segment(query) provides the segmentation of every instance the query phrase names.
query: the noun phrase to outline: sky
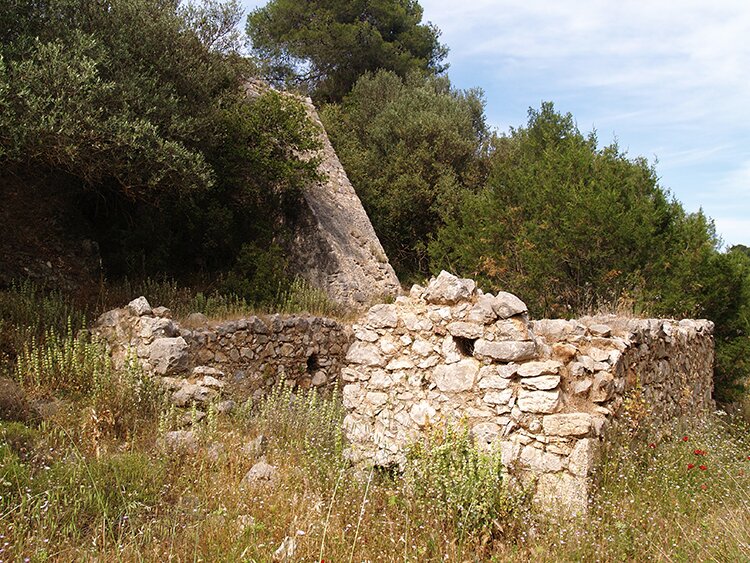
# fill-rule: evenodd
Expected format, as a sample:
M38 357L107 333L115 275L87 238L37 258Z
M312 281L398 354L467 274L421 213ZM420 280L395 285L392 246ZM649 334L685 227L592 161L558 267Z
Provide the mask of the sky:
M425 18L441 30L441 41L449 46L448 73L454 86L464 89L478 86L485 92L488 123L502 133L526 123L528 109L551 100L558 111L571 112L583 133L596 130L601 146L616 140L629 157L644 156L654 164L661 183L691 212L701 209L715 221L716 229L725 246L740 244L750 246L750 4L744 0L554 0L420 0ZM261 0L242 0L247 10L266 3Z

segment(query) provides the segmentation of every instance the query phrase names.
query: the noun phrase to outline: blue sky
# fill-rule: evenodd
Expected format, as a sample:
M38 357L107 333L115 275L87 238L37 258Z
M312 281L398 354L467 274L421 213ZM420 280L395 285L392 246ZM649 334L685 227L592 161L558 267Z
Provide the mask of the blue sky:
M750 244L750 4L741 0L625 0L512 0L420 0L426 19L442 30L441 41L450 47L448 74L458 88L482 87L486 95L488 122L501 132L525 124L528 107L539 107L542 101L553 101L558 110L572 113L583 132L596 129L601 145L615 140L631 156L644 156L654 163L661 182L690 212L701 208L715 220L717 231L726 244ZM266 2L243 0L249 10Z

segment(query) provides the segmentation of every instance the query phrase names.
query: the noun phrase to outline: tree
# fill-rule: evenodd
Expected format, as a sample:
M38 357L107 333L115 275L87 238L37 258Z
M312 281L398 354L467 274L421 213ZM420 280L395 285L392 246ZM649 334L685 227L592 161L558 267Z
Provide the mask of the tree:
M446 67L441 65L447 54L447 48L438 42L439 32L432 24L421 24L423 10L415 0L313 0L305 2L294 0L272 0L267 5L252 12L248 18L247 31L252 41L254 52L267 63L267 72L270 80L299 86L312 93L317 100L338 101L349 92L361 75L381 69L390 70L403 77L415 70L431 73L441 73Z
M487 185L477 193L465 193L458 212L447 223L430 247L433 271L445 267L480 279L486 287L511 291L524 297L536 315L574 315L602 305L613 305L624 298L635 299L641 307L654 305L655 281L664 279L664 269L676 263L677 233L685 231L677 219L693 224L658 184L655 172L643 158L630 159L614 144L599 149L595 134L582 135L570 114L559 114L551 103L544 103L540 110L530 110L528 124L496 140ZM710 236L685 240L702 250ZM689 306L684 302L670 302L676 308Z
M317 177L317 162L299 156L318 146L317 133L300 103L274 92L248 99L242 85L254 69L240 54L234 26L242 13L236 0L225 2L210 0L184 7L176 0L0 0L0 159L1 164L19 174L46 174L52 181L61 183L93 222L109 272L132 275L136 273L221 268L231 265L245 242L265 247L278 233L279 218L301 186Z
M454 208L461 191L478 187L484 179L483 159L488 133L484 120L484 102L480 91L459 91L452 88L447 78L410 75L404 80L389 70L364 75L341 104L325 106L321 113L325 126L350 178L397 273L403 277L428 274L427 243L442 223L442 216Z

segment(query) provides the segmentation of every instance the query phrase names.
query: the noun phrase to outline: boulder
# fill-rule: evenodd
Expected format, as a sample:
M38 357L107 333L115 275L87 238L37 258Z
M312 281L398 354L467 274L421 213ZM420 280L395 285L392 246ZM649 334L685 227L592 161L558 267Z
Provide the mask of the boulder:
M144 296L141 296L128 303L127 308L130 313L136 316L143 316L152 314L152 309L150 305Z
M493 310L499 319L506 319L518 315L526 313L528 310L526 304L513 294L505 292L499 292L495 297L493 303Z

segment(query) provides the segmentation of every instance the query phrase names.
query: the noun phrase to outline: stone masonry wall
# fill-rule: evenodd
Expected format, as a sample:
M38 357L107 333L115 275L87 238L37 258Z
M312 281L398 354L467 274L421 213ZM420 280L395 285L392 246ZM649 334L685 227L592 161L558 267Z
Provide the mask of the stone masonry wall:
M251 317L211 324L201 315L191 315L190 329L172 320L169 310L163 307L152 308L143 296L123 308L105 312L94 325L92 332L107 342L115 367L121 367L131 358L139 362L145 371L161 378L161 382L172 391L172 402L179 407L204 406L226 395L240 400L263 392L281 380L302 388L330 389L338 382L345 355L351 339L349 328L335 320L321 317L272 315Z
M443 271L426 289L415 285L408 297L399 297L394 304L374 306L354 328L355 339L347 355L348 366L343 369L343 400L348 413L344 423L350 446L347 454L355 464L404 465L404 447L442 423L467 424L480 446L500 449L504 466L536 491L535 498L546 507L558 506L572 512L585 512L590 474L604 430L615 417L629 415L627 398L639 394L656 423L681 415L700 415L712 408L713 325L709 321L603 318L529 321L526 305L511 293L483 294L471 280L461 280Z

